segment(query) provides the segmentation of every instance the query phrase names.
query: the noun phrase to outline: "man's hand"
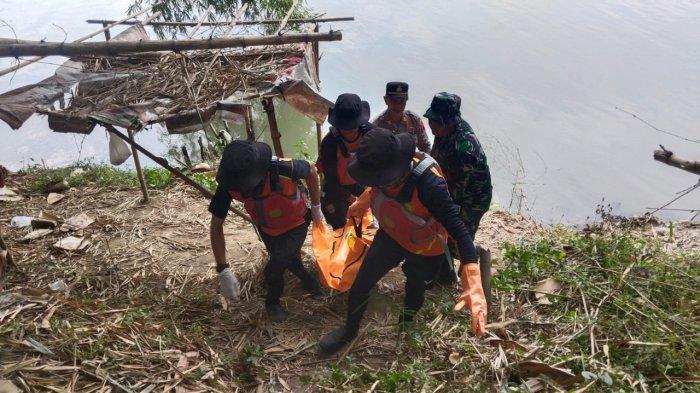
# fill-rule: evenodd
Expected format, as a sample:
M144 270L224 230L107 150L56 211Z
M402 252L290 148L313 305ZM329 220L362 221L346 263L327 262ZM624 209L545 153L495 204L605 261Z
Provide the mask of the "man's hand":
M370 206L371 200L371 189L367 188L348 208L347 219L354 218L360 222L365 213Z
M240 286L239 282L235 276L230 270L229 268L226 268L218 274L219 278L220 288L221 294L225 297L230 300L235 300L239 298L240 294Z
M456 313L460 311L466 306L471 310L472 316L472 323L471 327L472 331L476 336L482 336L485 332L485 327L487 311L487 304L481 282L479 263L467 263L462 268L460 277L463 290L461 294L457 299L457 303L453 310Z

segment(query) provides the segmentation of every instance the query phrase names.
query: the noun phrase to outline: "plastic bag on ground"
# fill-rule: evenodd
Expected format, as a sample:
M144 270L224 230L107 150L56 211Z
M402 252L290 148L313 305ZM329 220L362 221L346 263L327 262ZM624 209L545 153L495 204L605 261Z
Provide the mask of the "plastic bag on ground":
M359 225L355 227L353 220L348 220L345 226L334 231L326 231L322 228L313 225L312 236L312 247L316 260L318 270L322 280L326 286L342 292L349 290L352 285L376 233L376 229L370 228L373 218L369 209Z

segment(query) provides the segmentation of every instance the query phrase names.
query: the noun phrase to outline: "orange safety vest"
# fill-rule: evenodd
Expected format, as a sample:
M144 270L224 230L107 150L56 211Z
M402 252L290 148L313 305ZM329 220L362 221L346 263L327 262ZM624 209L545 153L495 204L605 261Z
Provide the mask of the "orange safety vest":
M421 159L414 157L414 167L411 174L402 187L396 197L387 196L380 188L375 187L371 189L371 201L372 211L379 223L380 228L405 249L414 254L429 256L436 256L445 253L447 233L443 226L432 216L424 205L420 202L416 185L419 177L427 170L432 168L434 174L443 177L436 162L432 157L426 155ZM396 199L407 199L407 202L400 202Z
M337 175L339 183L344 186L353 185L357 183L348 173L348 166L355 154L354 152L348 152L346 157L343 152L340 148L337 151Z
M255 224L260 227L263 232L271 236L278 236L304 223L308 209L305 198L296 183L290 178L282 176L276 171L271 171L266 178L262 192L256 196L245 197L238 192L231 190L229 192L233 199L243 202L246 210ZM280 160L273 158L273 164Z

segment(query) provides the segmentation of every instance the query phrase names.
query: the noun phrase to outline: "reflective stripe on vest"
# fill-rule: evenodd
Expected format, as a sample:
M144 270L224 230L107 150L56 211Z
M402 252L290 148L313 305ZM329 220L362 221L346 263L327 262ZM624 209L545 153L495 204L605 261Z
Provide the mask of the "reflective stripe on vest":
M433 256L444 253L444 246L447 235L445 229L429 213L425 218L414 213L418 211L427 211L418 198L418 192L415 186L420 176L437 162L431 157L426 155L412 170L411 175L397 196L411 192L408 202L402 204L394 198L389 197L380 188L372 188L372 210L377 219L382 230L409 252L420 255Z

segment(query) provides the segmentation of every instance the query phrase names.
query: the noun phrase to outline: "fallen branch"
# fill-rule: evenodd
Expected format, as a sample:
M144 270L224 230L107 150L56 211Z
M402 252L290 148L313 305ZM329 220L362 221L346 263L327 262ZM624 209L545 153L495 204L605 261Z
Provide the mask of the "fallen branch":
M654 159L661 162L674 167L679 168L684 170L695 174L700 175L700 161L691 161L677 156L671 151L667 150L660 144L661 150L655 150L653 154Z

